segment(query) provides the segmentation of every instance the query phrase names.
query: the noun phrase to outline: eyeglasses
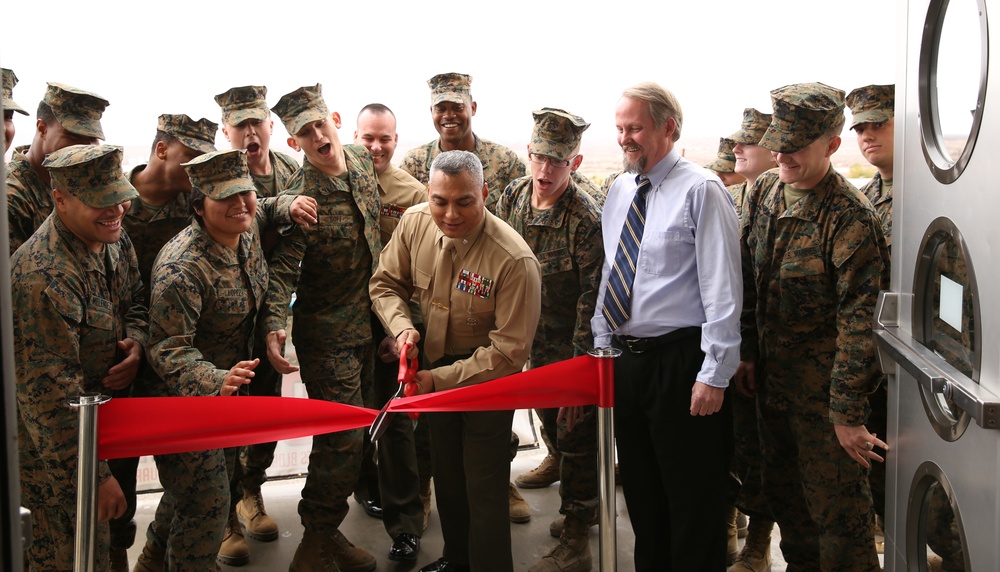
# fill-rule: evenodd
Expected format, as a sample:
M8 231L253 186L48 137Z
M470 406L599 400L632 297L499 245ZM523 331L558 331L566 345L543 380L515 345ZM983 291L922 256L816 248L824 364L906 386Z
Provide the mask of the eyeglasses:
M569 166L577 156L572 157L566 160L558 160L550 156L533 153L529 153L528 155L530 162L541 165L548 163L551 168L565 168Z

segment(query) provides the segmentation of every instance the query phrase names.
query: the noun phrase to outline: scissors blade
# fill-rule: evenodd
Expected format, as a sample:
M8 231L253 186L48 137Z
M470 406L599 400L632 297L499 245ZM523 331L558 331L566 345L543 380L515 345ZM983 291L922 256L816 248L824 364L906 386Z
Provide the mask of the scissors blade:
M375 419L369 431L370 437L372 442L377 441L385 432L388 428L393 413L388 410L392 400L402 396L404 386L400 385L395 395L384 405Z

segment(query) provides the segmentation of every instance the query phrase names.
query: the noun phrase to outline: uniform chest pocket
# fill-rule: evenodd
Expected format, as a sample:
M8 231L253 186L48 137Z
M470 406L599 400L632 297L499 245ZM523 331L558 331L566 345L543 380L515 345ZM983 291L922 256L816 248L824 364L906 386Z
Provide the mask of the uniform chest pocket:
M791 279L804 278L826 275L826 265L819 248L814 246L790 250L786 252L781 264L781 280Z
M320 214L320 221L317 225L321 235L329 237L333 239L352 239L357 236L357 232L354 217L350 215L336 214Z
M538 256L542 276L548 276L564 272L569 272L573 270L573 261L567 248L561 248L543 253Z
M452 306L450 312L450 326L454 332L463 333L467 335L475 335L491 331L495 328L495 296L485 298L465 292L454 292L451 299Z
M686 229L669 229L665 231L645 231L642 239L641 248L642 257L641 266L645 273L658 276L672 276L680 271L682 261L693 259L695 243L693 233Z
M215 308L217 313L227 315L234 315L245 316L250 312L248 290L241 288L235 288L233 289L223 289L219 291L216 300Z
M91 305L86 309L85 316L87 326L96 329L104 331L111 331L114 327L115 322L110 303L102 300L105 304L93 305L94 300L92 298Z
M414 267L413 269L412 276L413 286L418 290L430 290L431 275L418 268Z

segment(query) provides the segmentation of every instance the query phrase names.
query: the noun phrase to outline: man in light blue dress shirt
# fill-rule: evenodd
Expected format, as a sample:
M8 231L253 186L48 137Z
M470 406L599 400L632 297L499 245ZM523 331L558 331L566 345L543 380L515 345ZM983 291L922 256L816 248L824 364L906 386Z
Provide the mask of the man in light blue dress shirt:
M625 172L611 186L602 218L605 260L592 328L596 347L614 346L624 352L615 362L615 427L623 490L635 536L635 570L724 570L726 551L726 479L732 448L732 425L725 390L739 363L739 316L743 304L737 217L728 193L714 174L684 159L673 147L680 136L683 118L679 105L671 93L655 83L642 83L624 91L616 109L616 124ZM642 177L649 179L643 227L629 299L616 301L626 309L623 320L603 307L614 303L607 290L626 218Z

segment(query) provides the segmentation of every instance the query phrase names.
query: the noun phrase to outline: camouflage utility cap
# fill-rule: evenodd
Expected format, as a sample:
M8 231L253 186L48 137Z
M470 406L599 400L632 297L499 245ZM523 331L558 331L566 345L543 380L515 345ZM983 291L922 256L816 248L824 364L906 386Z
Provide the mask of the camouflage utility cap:
M110 103L99 95L62 84L49 82L43 100L52 110L56 118L62 127L75 134L104 140L105 138L100 121L104 111Z
M12 70L7 68L0 68L2 71L2 86L3 110L12 110L27 116L28 112L26 111L12 99L12 91L18 82L18 78Z
M100 209L112 207L136 198L140 195L122 172L123 147L108 145L74 145L63 148L48 155L41 165L47 169L50 176L52 188L68 192L88 206Z
M746 145L757 145L766 131L772 119L772 115L762 113L752 108L746 108L743 113L743 118L740 130L739 130L728 137L734 144L739 143Z
M244 86L242 87L234 87L223 93L215 96L215 100L222 110L222 121L228 125L238 125L247 119L267 120L271 116L266 101L267 88L263 86Z
M225 199L235 194L250 191L256 191L256 187L250 174L245 151L239 148L208 153L182 165L188 175L191 185L207 197L217 200Z
M282 96L272 110L280 118L289 134L293 136L309 123L323 119L331 114L323 98L321 83L311 87L305 86Z
M703 167L718 173L730 173L734 172L736 159L733 150L733 142L726 138L720 138L719 146L716 159Z
M472 77L468 75L453 72L436 75L426 82L431 89L432 106L442 102L468 103L472 101L471 88Z
M820 83L805 83L785 86L771 91L773 114L771 122L758 145L772 151L782 153L793 153L804 148L835 126L842 119L845 104L843 91Z
M851 91L846 100L846 104L851 110L853 117L850 128L852 129L856 126L863 123L883 123L894 116L894 95L895 89L894 85L869 85Z
M529 152L547 156L560 160L569 160L582 141L582 133L591 125L582 118L560 109L546 107L532 113L535 123L529 148Z
M185 114L161 114L158 119L157 130L169 134L190 149L204 153L216 151L214 143L218 128L217 124L205 118L195 121Z

